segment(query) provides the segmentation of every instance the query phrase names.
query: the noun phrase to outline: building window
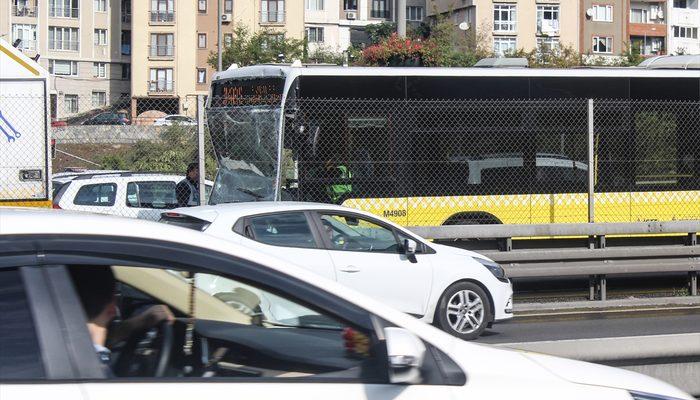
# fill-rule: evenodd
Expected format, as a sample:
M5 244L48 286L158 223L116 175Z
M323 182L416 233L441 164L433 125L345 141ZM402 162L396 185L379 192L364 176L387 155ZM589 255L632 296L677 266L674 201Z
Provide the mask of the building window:
M169 93L174 91L173 69L169 68L150 68L149 92L160 93Z
M420 6L407 6L406 9L406 17L408 21L420 22L423 21L424 15L424 8Z
M198 68L197 71L197 82L198 84L202 84L206 83L206 69L204 68Z
M206 13L207 11L207 0L198 0L198 9L199 13Z
M79 18L79 0L49 0L49 17L72 18Z
M593 49L593 53L613 54L613 37L602 37L594 36L592 40Z
M64 76L78 76L78 65L76 61L60 60L49 60L48 62L50 74Z
M94 44L97 45L107 45L107 30L103 29L95 29L94 32Z
M107 74L106 72L107 66L106 68L106 63L100 62L96 62L94 63L93 64L93 76L99 78L106 78Z
M613 22L613 5L593 5L593 18L592 16L593 21L602 22Z
M78 95L71 94L67 94L64 96L64 100L65 110L67 113L74 114L79 112L79 99Z
M280 23L284 22L285 18L285 7L284 0L261 0L261 23Z
M19 46L20 49L34 51L37 47L37 34L36 25L24 24L12 24L12 38L13 42L19 39L21 42Z
M121 4L120 8L121 14L121 21L124 23L130 23L131 21L131 0L121 0Z
M551 52L559 47L559 37L538 37L537 42L538 52L542 53Z
M198 36L198 48L203 49L207 47L207 37L205 33L199 33Z
M121 79L127 80L131 78L131 75L130 64L121 64Z
M372 5L370 14L371 18L377 18L386 19L390 18L390 15L388 7L387 0L372 0Z
M698 28L696 27L673 26L673 38L681 38L698 39Z
M233 11L233 0L224 0L224 13L232 13Z
M61 50L78 51L79 47L79 32L78 28L59 27L49 26L49 50Z
M634 8L630 10L630 22L633 23L649 23L648 12L648 10L644 9L634 9Z
M357 0L343 0L344 8L345 11L357 11Z
M150 57L174 57L174 34L170 33L171 34L151 34Z
M494 31L499 32L512 32L516 31L516 5L504 4L494 4Z
M324 28L320 27L308 27L306 30L307 41L310 43L323 43L324 41Z
M106 105L106 92L102 91L93 91L92 94L92 106L95 107L102 107Z
M269 48L271 43L278 43L284 40L284 34L280 33L275 33L271 34L266 35L261 43L261 47L265 49Z
M107 0L94 0L94 10L98 12L106 12L107 10Z
M501 57L516 51L517 42L515 37L494 37L494 52L497 56Z
M124 55L130 55L131 53L131 31L129 30L122 30L121 33L121 54Z
M233 34L229 33L225 33L224 36L224 46L227 47L232 45L233 43Z
M688 8L687 0L674 0L673 3L673 7L676 8Z
M306 10L313 11L322 11L325 9L324 4L324 0L305 0L305 6Z
M151 0L150 21L153 23L172 23L175 19L175 15L174 0Z
M550 35L559 35L559 5L537 5L537 30L539 34Z

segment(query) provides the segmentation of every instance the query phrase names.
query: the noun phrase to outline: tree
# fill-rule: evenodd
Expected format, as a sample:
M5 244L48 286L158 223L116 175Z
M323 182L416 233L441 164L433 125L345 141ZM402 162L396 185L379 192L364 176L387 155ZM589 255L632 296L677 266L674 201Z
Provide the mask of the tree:
M392 22L383 22L376 24L371 24L366 26L365 30L372 44L377 44L382 42L390 38L396 31L396 24Z
M222 53L222 67L225 69L234 63L243 66L284 61L290 61L296 59L303 59L304 53L304 41L299 39L287 38L283 33L264 30L252 33L243 25L237 25L234 29L233 35L234 39L230 45L226 46ZM216 69L218 62L218 53L212 52L208 59L208 63Z

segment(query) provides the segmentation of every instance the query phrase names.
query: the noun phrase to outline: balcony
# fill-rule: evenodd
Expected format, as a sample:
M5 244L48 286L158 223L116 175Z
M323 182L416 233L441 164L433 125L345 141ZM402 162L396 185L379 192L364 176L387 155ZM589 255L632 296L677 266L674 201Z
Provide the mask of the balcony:
M265 12L260 12L260 24L285 24L285 12L271 11Z
M371 18L382 19L389 19L391 18L390 11L388 10L371 10L370 15Z
M121 18L121 22L124 23L128 24L131 23L131 14L129 13L122 13Z
M49 50L62 51L79 51L79 41L59 40L49 40Z
M79 8L70 8L58 6L49 6L49 16L56 18L72 18L76 19L79 18Z
M559 20L544 20L537 20L537 34L544 36L559 36Z
M149 14L150 16L149 21L151 25L173 25L175 22L175 11L150 11Z
M174 46L170 45L171 46L165 45L150 45L149 48L149 59L174 59Z
M23 6L13 5L12 8L12 15L18 17L36 17L37 15L37 10L36 6Z
M148 93L156 95L163 94L173 94L175 87L175 82L171 80L170 81L166 80L156 80L154 81L148 81Z

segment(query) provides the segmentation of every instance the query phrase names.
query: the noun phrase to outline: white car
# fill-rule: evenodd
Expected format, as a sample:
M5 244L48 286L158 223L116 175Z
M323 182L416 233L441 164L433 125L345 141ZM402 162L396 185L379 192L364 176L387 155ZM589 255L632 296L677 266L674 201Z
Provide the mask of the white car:
M56 190L53 201L53 208L107 214L144 219L157 220L164 209L172 209L178 207L178 203L175 189L178 182L184 179L184 175L152 173L118 172L110 173L97 172L99 173L59 177L53 180L60 183L60 187ZM211 192L211 181L206 184L206 193Z
M429 323L433 323L447 332L464 339L475 339L492 323L512 318L512 286L502 267L491 260L477 253L432 243L393 223L372 214L340 206L316 203L282 202L251 202L176 209L162 214L161 222L183 225L291 261L320 275L350 287Z
M463 341L341 285L259 251L193 231L154 222L88 214L20 209L0 209L0 336L0 396L3 400L48 399L116 400L220 398L223 392L241 400L274 399L309 400L313 399L362 400L483 399L651 400L693 399L679 389L655 379L629 371L531 353L499 349ZM103 350L104 338L94 318L88 328L86 315L118 315L127 320L153 304L166 304L176 317L172 324L162 323L146 331L132 330L117 321L113 328L127 333L121 343L109 344L112 353ZM210 295L206 290L215 280L226 282L227 292ZM267 314L277 306L288 314L272 318ZM118 283L116 298L110 277L113 273ZM261 307L263 296L269 304Z
M169 115L162 117L155 120L153 126L168 126L175 125L192 126L197 125L197 121L190 117L182 115Z

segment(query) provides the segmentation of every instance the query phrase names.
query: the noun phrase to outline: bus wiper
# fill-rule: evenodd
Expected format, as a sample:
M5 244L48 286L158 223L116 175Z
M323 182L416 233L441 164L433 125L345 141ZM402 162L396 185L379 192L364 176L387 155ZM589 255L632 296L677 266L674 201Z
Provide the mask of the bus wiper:
M248 189L238 187L236 190L256 198L256 200L261 199L263 199L265 196L259 194Z

